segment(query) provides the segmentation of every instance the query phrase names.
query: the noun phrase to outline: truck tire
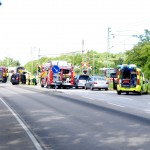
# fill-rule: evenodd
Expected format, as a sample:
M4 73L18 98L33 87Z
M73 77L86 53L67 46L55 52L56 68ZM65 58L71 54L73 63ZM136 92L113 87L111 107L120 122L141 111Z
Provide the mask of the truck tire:
M142 95L142 88L139 93L138 91L138 95Z

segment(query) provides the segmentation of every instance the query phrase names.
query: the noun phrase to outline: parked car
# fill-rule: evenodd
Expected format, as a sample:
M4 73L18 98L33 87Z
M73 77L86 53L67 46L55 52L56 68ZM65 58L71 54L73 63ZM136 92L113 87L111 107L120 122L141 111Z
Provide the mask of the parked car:
M76 88L80 88L78 87L84 88L85 86L85 84L89 77L89 75L85 75L87 74L83 75L85 74L81 75L78 75L74 77L74 87Z
M19 74L18 73L14 73L14 75L13 73L10 80L12 84L13 85L19 84Z
M100 89L105 89L107 92L108 88L109 82L107 81L105 77L99 76L91 76L87 81L85 84L85 90L90 89L92 90L97 89L102 90Z

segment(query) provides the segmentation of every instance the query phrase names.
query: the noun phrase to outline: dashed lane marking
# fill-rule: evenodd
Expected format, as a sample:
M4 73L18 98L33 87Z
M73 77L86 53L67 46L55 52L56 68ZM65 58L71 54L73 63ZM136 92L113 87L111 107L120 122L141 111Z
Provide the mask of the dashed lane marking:
M91 100L96 100L94 98L86 97L87 96L82 96L82 98L90 99Z
M122 99L132 100L134 99L123 97L118 97Z
M113 103L108 102L108 104L120 107L126 107L122 105L120 105Z
M150 110L144 110L146 114L147 113L150 114Z

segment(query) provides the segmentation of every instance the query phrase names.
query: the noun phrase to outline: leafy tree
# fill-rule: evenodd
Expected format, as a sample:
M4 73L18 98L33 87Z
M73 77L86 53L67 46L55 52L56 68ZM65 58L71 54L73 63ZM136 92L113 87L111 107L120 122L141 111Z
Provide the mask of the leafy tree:
M150 72L150 68L149 70L150 62L149 64L150 60L150 32L149 30L145 30L145 34L144 35L140 35L137 37L141 40L140 41L137 45L133 47L133 49L126 52L127 57L126 58L125 62L128 63L136 64L139 67L141 67L145 74L146 78L149 78Z
M13 60L13 58L11 58L5 57L5 59L1 61L0 62L1 67L2 65L11 67L16 66L20 66L20 62L17 60Z

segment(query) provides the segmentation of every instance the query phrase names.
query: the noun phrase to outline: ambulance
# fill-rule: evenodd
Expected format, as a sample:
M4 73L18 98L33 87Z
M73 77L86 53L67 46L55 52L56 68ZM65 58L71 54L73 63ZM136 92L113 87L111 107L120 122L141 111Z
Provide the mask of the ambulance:
M140 95L143 93L148 93L148 81L145 80L144 75L144 74L141 69L136 66L137 65L132 64L128 65L129 64L122 64L124 65L119 65L117 69L117 93L119 96L122 92L123 93L129 94L130 92L134 93L138 93Z

